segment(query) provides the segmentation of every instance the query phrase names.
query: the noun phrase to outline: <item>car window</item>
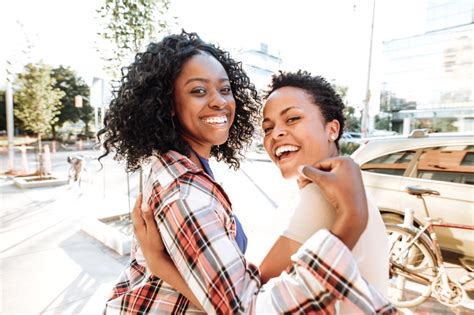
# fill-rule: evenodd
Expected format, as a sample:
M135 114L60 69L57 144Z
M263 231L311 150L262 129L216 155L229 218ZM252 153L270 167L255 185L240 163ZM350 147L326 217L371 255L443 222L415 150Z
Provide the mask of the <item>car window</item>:
M416 152L412 150L407 150L388 154L374 159L368 162L363 164L361 167L362 170L372 172L384 174L397 175L402 176L407 168L410 161L416 156Z
M467 152L463 159L461 163L461 165L469 166L473 166L474 164L474 152Z
M433 180L442 181L465 184L474 184L474 148L471 146L446 146L436 150L432 148L424 149L418 160L414 174L414 177Z

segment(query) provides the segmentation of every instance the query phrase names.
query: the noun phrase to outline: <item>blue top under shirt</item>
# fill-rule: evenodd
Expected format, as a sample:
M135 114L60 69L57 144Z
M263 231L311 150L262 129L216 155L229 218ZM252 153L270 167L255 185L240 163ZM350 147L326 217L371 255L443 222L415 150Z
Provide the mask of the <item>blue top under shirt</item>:
M247 243L248 241L242 226L236 215L234 213L234 217L236 225L236 237L235 239L242 253L245 254L247 247ZM209 164L208 160L204 158L198 154L193 150L193 151L200 161L203 167L204 167L204 171L213 179L215 180L214 176Z

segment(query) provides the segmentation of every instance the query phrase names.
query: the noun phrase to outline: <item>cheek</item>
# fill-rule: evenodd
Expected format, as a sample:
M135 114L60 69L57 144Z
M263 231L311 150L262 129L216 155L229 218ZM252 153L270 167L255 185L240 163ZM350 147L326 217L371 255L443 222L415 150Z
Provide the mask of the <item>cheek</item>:
M265 151L271 156L270 147L270 140L266 138L268 138L269 137L264 137L263 143Z
M326 137L322 136L318 138L313 138L309 139L308 153L306 154L308 159L311 160L311 163L314 163L327 157L328 155L328 143L325 138Z
M233 119L236 115L237 107L235 101L230 102L232 103L228 103L232 105L229 106L230 108Z

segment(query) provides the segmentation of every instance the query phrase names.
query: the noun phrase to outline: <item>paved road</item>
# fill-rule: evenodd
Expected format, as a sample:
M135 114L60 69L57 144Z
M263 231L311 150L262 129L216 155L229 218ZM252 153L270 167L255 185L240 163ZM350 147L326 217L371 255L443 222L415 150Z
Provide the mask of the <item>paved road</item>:
M128 180L122 166L110 159L104 160L104 169L99 171L99 165L93 158L99 154L94 151L60 152L52 156L53 171L60 176L66 176L68 168L66 157L70 154L82 154L89 158L87 167L92 178L81 190L62 187L28 189L22 190L13 186L12 181L6 178L0 180L1 198L0 257L2 261L1 283L2 297L0 314L99 314L108 293L117 276L128 260L128 256L121 256L81 231L81 225L88 217L102 217L128 211L129 190L132 203L137 192L137 175L131 175ZM236 173L223 165L211 162L217 179L221 182L232 200L235 211L243 223L250 240L247 257L251 261L258 264L275 239L287 215L280 206L296 191L295 183L282 181L278 172L271 163L248 159ZM406 314L422 312L450 314L473 312L472 301L466 300L466 305L470 307L451 310L431 300L414 310L405 310ZM6 157L4 153L0 157L0 169L4 166Z

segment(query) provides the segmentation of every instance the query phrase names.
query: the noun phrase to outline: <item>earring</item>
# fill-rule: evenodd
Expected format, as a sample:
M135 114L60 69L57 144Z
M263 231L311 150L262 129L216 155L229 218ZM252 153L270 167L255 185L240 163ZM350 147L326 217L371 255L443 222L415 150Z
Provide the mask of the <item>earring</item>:
M332 135L331 138L332 141L335 141L337 137L335 136L337 135Z

